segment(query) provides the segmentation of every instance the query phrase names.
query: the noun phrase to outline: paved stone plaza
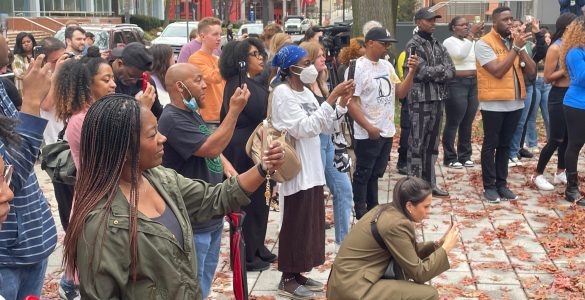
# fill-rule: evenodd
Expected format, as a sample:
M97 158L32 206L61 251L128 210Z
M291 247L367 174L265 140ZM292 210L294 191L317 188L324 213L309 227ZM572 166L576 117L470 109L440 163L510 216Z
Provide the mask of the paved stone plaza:
M447 168L437 163L437 183L452 194L448 199L438 199L433 200L432 215L417 229L420 240L435 240L441 237L448 227L451 211L461 226L461 243L450 255L451 269L429 283L438 288L442 299L585 299L585 234L582 229L585 223L585 210L572 207L562 197L563 185L550 192L537 191L530 183L530 176L536 166L537 158L523 161L525 165L510 169L509 181L511 190L519 194L519 200L497 204L489 204L481 201L482 188L479 161L479 146L475 145L474 152L475 167L456 170ZM276 289L281 275L274 263L268 271L248 273L248 285L251 299L279 299ZM222 248L211 299L232 299L228 233L226 230L222 243ZM62 245L59 245L50 259L44 294L45 299L55 299L61 271ZM395 170L396 153L394 148L388 170L379 185L380 203L390 202L393 185L401 176ZM334 229L327 229L326 263L307 275L326 284L334 255ZM281 215L277 212L271 212L266 240L269 249L278 254L278 226ZM51 184L46 174L37 165L37 171L43 190L51 202L56 223L60 224ZM556 154L548 167L546 176L551 182L556 165ZM327 211L327 221L332 223L332 204L329 198L326 203ZM581 156L580 173L585 175L584 160ZM58 225L60 241L63 237L62 227ZM326 299L323 292L319 299Z

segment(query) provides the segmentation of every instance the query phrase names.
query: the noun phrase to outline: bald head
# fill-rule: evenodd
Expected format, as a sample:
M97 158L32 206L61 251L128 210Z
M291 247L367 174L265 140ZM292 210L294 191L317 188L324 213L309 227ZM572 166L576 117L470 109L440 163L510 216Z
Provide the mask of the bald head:
M171 66L167 71L165 78L165 87L170 96L171 102L177 106L183 106L183 99L189 100L193 96L200 106L205 94L206 86L201 73L197 67L188 63L178 63Z

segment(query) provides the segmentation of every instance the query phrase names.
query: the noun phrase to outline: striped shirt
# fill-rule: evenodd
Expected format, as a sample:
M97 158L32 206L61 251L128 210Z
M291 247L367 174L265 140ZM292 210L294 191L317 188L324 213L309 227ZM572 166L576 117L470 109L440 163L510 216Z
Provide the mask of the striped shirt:
M0 114L17 119L21 122L17 126L16 131L21 137L22 143L15 153L8 152L3 143L0 140L0 154L3 158L5 163L15 166L10 186L14 193L14 198L10 205L10 211L0 230L0 267L19 265L25 265L38 263L49 256L55 248L57 241L57 235L55 223L47 201L41 190L34 172L34 165L40 151L44 130L48 121L38 117L18 112L7 95L4 87L0 82Z

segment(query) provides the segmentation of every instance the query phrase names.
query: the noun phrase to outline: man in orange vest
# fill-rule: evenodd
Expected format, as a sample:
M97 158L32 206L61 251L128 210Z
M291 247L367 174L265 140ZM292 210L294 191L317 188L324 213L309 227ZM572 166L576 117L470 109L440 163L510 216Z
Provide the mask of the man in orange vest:
M497 203L501 200L514 200L518 198L507 186L509 148L514 131L521 116L524 105L525 89L523 73L528 76L533 76L536 71L536 65L525 49L527 41L531 38L531 33L517 32L511 33L513 19L511 9L507 7L498 7L492 12L493 24L492 30L476 43L475 52L477 63L478 95L483 122L484 138L481 153L482 176L484 188L483 198L490 203Z

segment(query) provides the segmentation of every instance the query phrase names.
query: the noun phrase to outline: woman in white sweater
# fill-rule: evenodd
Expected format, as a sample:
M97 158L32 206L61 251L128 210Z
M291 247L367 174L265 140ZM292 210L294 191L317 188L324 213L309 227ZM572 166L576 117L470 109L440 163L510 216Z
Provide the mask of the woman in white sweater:
M451 168L473 167L474 163L471 159L472 152L471 135L472 124L478 108L479 103L477 97L476 62L474 50L475 41L480 37L484 27L484 23L476 23L469 26L465 17L455 16L449 24L449 30L454 34L443 42L456 68L456 74L449 84L449 98L445 103L446 121L442 140L444 152L444 165ZM457 149L455 149L455 138L458 131L458 138Z
M280 77L282 83L273 89L271 122L277 130L285 130L295 139L295 146L302 165L300 173L294 178L282 184L280 192L284 197L283 217L279 240L278 268L283 274L278 289L280 295L294 299L309 299L313 297L313 292L323 289L323 284L301 275L302 272L308 272L314 267L324 263L325 245L325 220L323 194L323 186L325 182L324 169L321 161L320 142L319 134L323 132L333 133L337 113L344 114L347 110L346 106L353 93L353 81L347 81L338 85L321 105L310 90L304 86L314 83L317 78L318 73L305 50L293 44L281 49L272 60L272 65L278 69L277 77ZM335 104L340 97L339 105Z

